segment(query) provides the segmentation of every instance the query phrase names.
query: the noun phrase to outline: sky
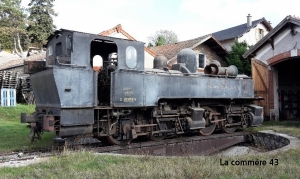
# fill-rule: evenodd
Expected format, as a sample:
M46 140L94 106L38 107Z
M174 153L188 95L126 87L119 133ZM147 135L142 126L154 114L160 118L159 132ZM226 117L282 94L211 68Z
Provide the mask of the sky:
M299 8L300 1L292 0L279 1L269 0L56 0L54 3L54 10L59 15L53 18L58 30L61 28L84 32L97 34L121 24L123 29L137 40L148 43L148 37L155 34L158 30L170 30L177 34L179 41L188 40L242 24L247 22L247 15L250 14L253 21L264 17L274 27L283 20L286 16L291 15L300 16ZM22 5L27 9L30 0L22 0Z

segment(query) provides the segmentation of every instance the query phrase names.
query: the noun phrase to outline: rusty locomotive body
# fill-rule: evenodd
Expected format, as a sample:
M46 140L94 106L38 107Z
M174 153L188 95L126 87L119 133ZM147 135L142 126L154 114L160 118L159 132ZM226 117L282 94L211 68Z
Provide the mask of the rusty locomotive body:
M191 49L183 49L177 56L178 63L173 65L171 69L167 69L165 59L160 56L154 59L154 69L144 69L144 44L141 42L102 36L67 30L59 30L52 35L47 46L47 55L44 67L31 75L31 81L36 100L36 112L30 116L22 114L21 121L30 123L33 134L32 138L40 137L40 133L44 131L56 132L57 137L62 139L75 136L91 136L99 139L108 138L111 143L119 145L127 145L132 140L140 136L146 136L153 140L160 140L169 135L175 135L187 133L199 133L203 135L208 135L219 129L229 133L234 132L237 127L246 127L261 124L263 120L262 107L251 104L255 99L252 78L237 75L237 69L233 66L226 68L220 67L218 63L212 63L204 69L207 74L197 73L197 56Z

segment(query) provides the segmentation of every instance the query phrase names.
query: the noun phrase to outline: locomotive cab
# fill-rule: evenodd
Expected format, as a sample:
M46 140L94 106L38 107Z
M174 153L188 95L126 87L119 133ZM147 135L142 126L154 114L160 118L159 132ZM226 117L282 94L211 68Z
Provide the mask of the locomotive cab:
M143 58L144 52L144 43L142 42L120 39L111 37L88 34L62 29L57 31L52 35L48 39L46 58L46 67L51 68L55 66L62 66L69 65L69 67L84 66L88 68L88 63L92 67L93 57L96 55L102 56L104 68L105 68L105 64L113 63L118 66L118 69L144 70L144 62Z
M30 76L33 89L36 101L36 111L34 115L28 117L23 113L21 121L30 123L36 134L45 131L56 132L58 137L64 137L76 135L83 135L93 133L95 120L94 117L97 113L94 108L100 105L110 105L111 78L111 74L119 70L135 70L144 71L144 61L142 60L144 55L144 43L140 42L96 35L61 29L55 32L49 39L47 45L46 60L40 69L36 70ZM29 66L27 71L34 71Z

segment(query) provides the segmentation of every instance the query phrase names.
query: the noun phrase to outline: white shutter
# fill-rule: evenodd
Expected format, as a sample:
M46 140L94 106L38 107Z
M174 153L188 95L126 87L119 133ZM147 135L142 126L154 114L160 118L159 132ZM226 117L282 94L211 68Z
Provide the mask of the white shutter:
M256 27L255 32L256 41L257 43L260 39L259 38L259 29L257 28Z

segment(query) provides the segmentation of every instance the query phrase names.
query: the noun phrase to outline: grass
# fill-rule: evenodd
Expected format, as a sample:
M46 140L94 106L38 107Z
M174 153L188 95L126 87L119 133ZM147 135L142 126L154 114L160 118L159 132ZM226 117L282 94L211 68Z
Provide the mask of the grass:
M282 133L288 134L293 136L298 137L300 138L300 123L280 121L281 122L275 121L266 121L268 122L264 122L263 125L259 126L260 127L247 128L247 130L256 132L257 131L268 130L272 130L277 132Z
M0 107L0 153L14 151L21 151L29 149L38 148L42 148L50 146L52 143L53 133L46 133L42 136L43 140L37 141L35 143L31 144L29 136L31 130L26 126L29 124L20 123L20 114L25 111L28 115L34 112L35 106L33 105L25 105L19 104L15 107Z
M96 155L85 151L63 155L52 158L42 163L18 168L18 171L14 168L0 168L0 177L7 178L88 178L175 178L220 178L224 179L245 178L299 178L300 174L300 149L295 150L290 150L286 152L275 155L257 156L250 155L234 157L207 156L197 157L158 157L144 156L138 157L122 156L100 155ZM266 165L256 166L238 166L230 165L231 161L238 161L246 160L255 161L257 160L266 161ZM220 164L220 159L229 161L229 165L225 166ZM278 165L270 164L271 159L278 159Z
M65 151L62 155L51 158L43 162L23 167L14 168L4 167L0 168L0 178L101 178L195 178L220 178L224 179L239 178L279 178L283 179L288 178L300 178L300 148L298 149L293 149L274 155L248 155L229 157L222 156L180 157L163 157L141 156L137 157L104 155L97 155L87 151L75 152ZM53 133L47 133L42 136L43 140L31 144L28 137L29 131L25 124L20 124L20 113L25 112L29 114L34 111L34 106L20 105L16 107L4 108L0 107L0 152L18 151L30 148L48 147L52 142ZM250 131L272 130L300 137L300 124L281 122L265 122L262 126L249 129ZM266 165L252 166L236 166L231 164L232 161L266 161ZM276 158L279 165L269 164L272 159L274 163ZM225 161L229 161L228 165L224 165Z

